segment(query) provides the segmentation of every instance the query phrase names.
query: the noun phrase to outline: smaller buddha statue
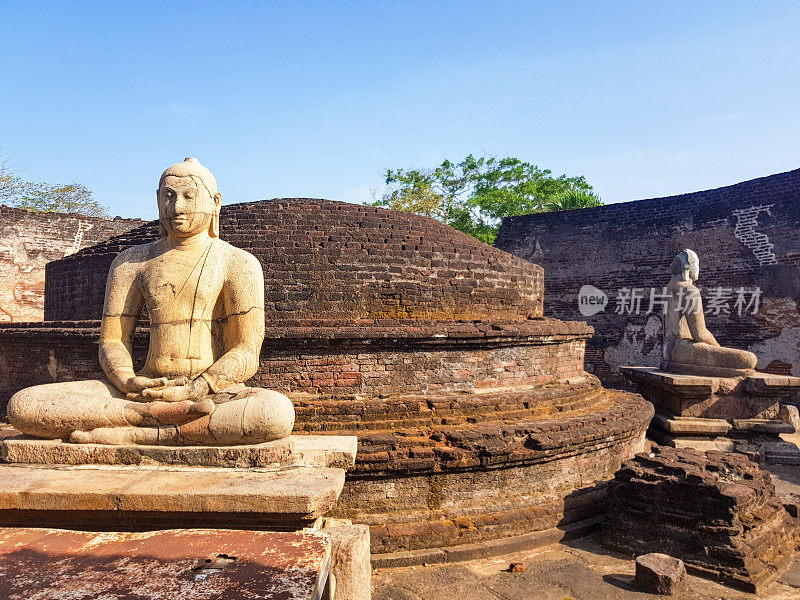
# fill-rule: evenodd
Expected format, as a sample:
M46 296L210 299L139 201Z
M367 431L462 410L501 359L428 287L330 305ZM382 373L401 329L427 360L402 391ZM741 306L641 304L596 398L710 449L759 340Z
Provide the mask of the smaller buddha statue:
M662 370L669 372L722 377L734 377L753 374L758 359L753 353L743 350L721 346L712 334L706 327L701 295L694 283L699 278L699 259L694 251L687 249L679 253L671 263L671 271L672 277L666 288L669 298L664 319L664 340Z

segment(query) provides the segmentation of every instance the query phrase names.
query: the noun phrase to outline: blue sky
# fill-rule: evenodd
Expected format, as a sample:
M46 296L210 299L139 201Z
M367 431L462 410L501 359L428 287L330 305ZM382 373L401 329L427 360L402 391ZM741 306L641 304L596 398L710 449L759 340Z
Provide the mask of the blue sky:
M0 0L0 152L26 179L86 185L115 215L155 218L154 189L162 169L192 154L215 172L226 203L290 196L319 197L355 202L367 201L386 167L425 167L472 153L519 157L559 174L584 175L607 203L706 189L800 167L800 2L567 2L341 2L53 2Z

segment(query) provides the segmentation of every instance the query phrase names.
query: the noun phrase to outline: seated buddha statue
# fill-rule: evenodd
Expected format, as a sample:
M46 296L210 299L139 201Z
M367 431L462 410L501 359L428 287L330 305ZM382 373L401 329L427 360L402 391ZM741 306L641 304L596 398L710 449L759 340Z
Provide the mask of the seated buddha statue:
M670 372L725 377L732 377L752 374L758 359L753 353L743 350L721 346L706 327L701 295L694 283L699 278L699 259L694 251L687 249L677 255L671 265L671 279L665 290L669 297L664 318L664 340L662 370Z
M21 390L10 399L7 410L10 423L24 434L79 443L183 445L228 445L266 442L290 435L294 422L294 410L290 400L279 392L243 385L257 371L264 334L264 280L260 263L254 256L219 239L219 217L221 197L213 174L192 157L165 170L157 188L160 240L126 249L116 257L108 274L100 332L99 360L107 379L43 384ZM131 337L144 306L150 319L149 350L142 370L135 372L131 352Z

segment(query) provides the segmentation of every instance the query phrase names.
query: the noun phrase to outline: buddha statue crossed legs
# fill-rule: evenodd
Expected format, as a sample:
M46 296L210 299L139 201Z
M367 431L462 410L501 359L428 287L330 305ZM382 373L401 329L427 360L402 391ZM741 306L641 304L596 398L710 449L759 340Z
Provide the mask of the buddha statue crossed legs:
M256 373L264 331L264 285L262 268L254 256L219 239L220 195L213 175L192 157L165 170L157 192L161 240L125 250L113 261L108 277L100 334L99 359L107 379L46 384L23 389L10 399L7 410L10 423L23 433L35 436L105 444L216 445L249 444L279 439L290 434L294 423L294 410L288 397L275 391L247 387L242 384ZM140 313L146 305L150 320L149 349L144 368L136 374L131 355L131 337Z
M664 341L662 369L669 372L726 377L731 377L752 374L757 362L757 357L751 352L721 346L706 327L700 291L693 283L699 278L699 260L695 252L687 249L677 255L671 265L672 277L665 290L669 297L664 319Z

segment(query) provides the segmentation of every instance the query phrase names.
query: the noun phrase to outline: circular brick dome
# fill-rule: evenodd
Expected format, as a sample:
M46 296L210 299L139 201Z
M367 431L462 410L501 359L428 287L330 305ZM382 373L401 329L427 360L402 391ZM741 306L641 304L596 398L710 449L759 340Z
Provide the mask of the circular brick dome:
M325 200L287 199L226 206L221 213L221 238L258 256L265 273L266 334L257 371L248 384L287 393L296 408L296 433L358 435L358 453L334 515L371 525L373 562L401 551L405 561L426 562L448 547L477 544L501 554L523 537L559 527L588 532L603 511L604 484L625 460L644 447L644 432L652 417L652 405L630 392L604 390L597 379L584 371L584 343L594 332L585 322L564 322L542 317L543 269L427 218L394 211ZM46 323L0 324L0 364L27 366L6 370L1 382L11 392L39 382L104 377L97 360L99 329L107 271L115 256L124 248L158 239L156 221L46 266ZM142 364L148 351L148 333L143 321L131 344L135 368Z
M482 243L435 220L407 213L334 201L306 199L280 199L224 206L221 215L221 238L254 254L261 261L265 275L265 308L267 324L332 324L362 320L423 321L488 321L517 322L542 316L543 271L540 267ZM47 266L46 320L100 319L107 272L113 258L123 249L157 239L157 223L152 222Z

